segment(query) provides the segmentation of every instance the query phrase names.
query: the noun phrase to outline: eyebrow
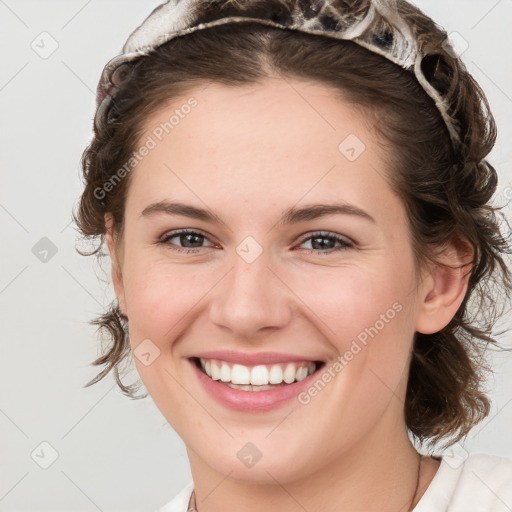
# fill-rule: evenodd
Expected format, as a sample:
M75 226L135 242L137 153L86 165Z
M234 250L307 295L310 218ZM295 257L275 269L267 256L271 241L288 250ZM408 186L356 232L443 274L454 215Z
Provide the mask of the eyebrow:
M282 226L316 219L327 215L340 214L355 216L362 218L371 222L376 223L375 219L367 212L356 206L344 203L336 203L332 204L313 204L298 208L292 207L285 210L276 225ZM215 224L225 224L223 220L215 213L207 209L197 207L178 202L172 202L163 200L149 205L141 212L141 217L148 217L157 214L179 215L208 222Z

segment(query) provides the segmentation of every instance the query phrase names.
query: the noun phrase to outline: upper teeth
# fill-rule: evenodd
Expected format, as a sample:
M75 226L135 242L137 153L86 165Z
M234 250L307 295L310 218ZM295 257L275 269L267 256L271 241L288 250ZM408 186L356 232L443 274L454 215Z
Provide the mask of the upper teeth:
M232 364L222 361L217 360L200 358L200 363L205 373L214 380L220 380L224 382L230 382L234 384L247 384L256 385L279 384L283 382L289 384L295 381L299 381L304 379L315 371L316 367L315 362L293 362L280 364L266 365L260 365L249 367L239 364Z

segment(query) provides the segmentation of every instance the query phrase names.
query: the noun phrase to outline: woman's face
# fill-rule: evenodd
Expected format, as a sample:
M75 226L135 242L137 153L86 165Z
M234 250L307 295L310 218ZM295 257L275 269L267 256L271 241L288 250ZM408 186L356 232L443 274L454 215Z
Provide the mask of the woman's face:
M410 348L421 317L420 300L425 294L424 283L416 276L404 206L384 178L385 159L360 115L335 97L330 89L311 82L268 80L260 86L231 88L213 83L172 102L150 118L138 145L144 155L134 169L126 203L124 237L118 251L122 276L113 275L120 306L129 318L130 339L140 377L160 410L186 444L192 462L236 479L274 483L300 478L375 440L397 443L405 436L403 413ZM267 391L234 389L221 380L246 381L286 381ZM303 377L314 361L323 363L313 374ZM213 379L195 365L200 356L205 364Z

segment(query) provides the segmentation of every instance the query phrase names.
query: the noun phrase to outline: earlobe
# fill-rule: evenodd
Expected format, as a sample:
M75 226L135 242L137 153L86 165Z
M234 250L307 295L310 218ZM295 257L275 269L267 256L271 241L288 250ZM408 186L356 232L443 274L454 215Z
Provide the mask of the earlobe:
M118 247L115 236L113 218L111 213L106 213L104 217L106 230L105 233L105 239L111 261L111 273L113 285L120 309L126 315L123 278L121 268L120 255L118 252Z
M416 323L416 331L425 334L430 334L440 331L452 320L464 299L468 286L471 268L471 262L473 255L473 250L468 242L460 240L454 240L444 249L438 259L438 263L432 266L429 273L420 286L419 307Z

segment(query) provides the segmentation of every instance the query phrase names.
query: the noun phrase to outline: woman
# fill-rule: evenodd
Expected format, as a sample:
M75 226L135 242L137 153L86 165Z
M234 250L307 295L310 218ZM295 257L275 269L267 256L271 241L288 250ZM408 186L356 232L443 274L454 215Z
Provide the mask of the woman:
M85 186L76 220L83 234L106 242L112 262L112 278L117 298L110 311L94 322L111 337L111 348L93 364L105 366L92 385L112 370L123 391L131 396L136 389L121 382L119 367L132 352L141 380L165 417L186 444L193 480L163 511L374 511L511 510L512 460L484 454L430 456L417 450L412 442L453 445L489 414L489 401L482 390L485 346L497 343L491 330L511 292L511 276L505 260L512 250L499 226L498 212L488 204L498 184L496 171L485 159L495 142L496 130L485 96L448 43L445 32L415 7L403 1L331 2L266 1L165 2L130 36L121 55L108 62L99 84L94 138L83 156Z

